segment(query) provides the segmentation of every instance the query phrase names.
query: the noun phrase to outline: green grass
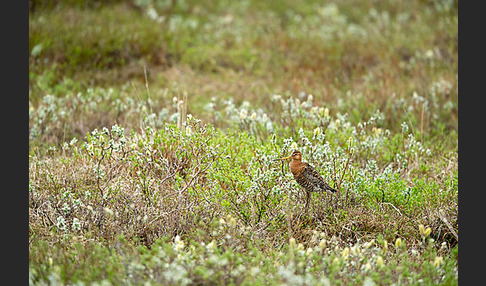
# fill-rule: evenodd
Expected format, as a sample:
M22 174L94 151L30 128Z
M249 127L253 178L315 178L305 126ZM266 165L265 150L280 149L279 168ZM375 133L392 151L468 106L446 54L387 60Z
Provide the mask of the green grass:
M239 230L222 223L216 232L231 232L218 242L188 242L176 237L174 241L161 237L148 248L128 242L123 236L117 237L117 246L112 248L89 242L69 242L67 250L58 244L53 248L41 242L35 247L41 253L49 252L51 256L36 255L34 259L42 266L30 270L29 277L32 284L39 280L51 283L102 283L143 285L147 282L168 285L189 285L193 284L214 285L280 285L284 284L301 285L331 285L336 284L359 285L368 280L377 285L389 285L393 283L408 284L420 283L427 285L443 284L448 285L457 283L457 249L453 250L450 259L443 258L446 254L444 249L434 250L431 244L424 243L420 255L408 253L404 244L387 246L385 251L383 244L365 242L342 248L331 240L320 239L318 234L314 236L316 242L306 248L300 243L290 243L279 251L271 250L269 254L250 244L244 254L238 250L239 244L235 235L240 235Z
M458 226L457 111L457 3L445 1L417 2L380 2L375 5L353 1L326 4L310 1L298 6L291 1L222 1L117 2L100 7L94 2L59 1L51 5L31 1L29 39L29 276L31 284L84 283L191 285L197 284L322 285L400 284L457 285ZM314 192L308 212L303 209L305 196L291 176L288 165L274 159L287 155L295 148L301 150L305 160L315 166L332 186L340 190L335 195Z

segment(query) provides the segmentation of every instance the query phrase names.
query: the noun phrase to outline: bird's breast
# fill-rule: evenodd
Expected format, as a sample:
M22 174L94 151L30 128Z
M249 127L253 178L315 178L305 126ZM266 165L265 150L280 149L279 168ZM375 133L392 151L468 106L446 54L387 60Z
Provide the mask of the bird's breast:
M294 177L300 177L302 173L305 169L305 163L296 161L292 161L290 165L290 169Z

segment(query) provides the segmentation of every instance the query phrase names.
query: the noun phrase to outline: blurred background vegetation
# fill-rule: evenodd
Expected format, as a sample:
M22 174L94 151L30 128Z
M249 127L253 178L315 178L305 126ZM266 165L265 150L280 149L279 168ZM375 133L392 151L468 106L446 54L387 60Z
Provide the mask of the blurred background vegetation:
M167 1L144 0L122 1L30 1L29 5L29 96L31 107L38 107L46 94L62 97L97 87L113 87L117 90L124 89L118 96L138 97L145 101L150 93L152 99L161 99L159 108L170 106L173 95L162 92L166 88L177 87L188 93L188 111L204 120L208 115L204 108L213 97L224 99L232 98L238 105L246 100L264 108L270 104L270 95L277 94L296 96L300 93L313 94L316 103L330 108L332 114L347 113L351 122L358 122L379 110L387 115L383 128L400 131L400 123L406 121L414 125L422 138L432 136L454 148L456 137L451 142L442 136L457 132L457 106L458 32L457 1L440 0L416 1L365 1L347 0L335 2L325 1L230 1L226 0L210 1L173 0ZM99 125L99 120L87 114L87 120L92 121L84 130L73 131L73 135L85 133ZM114 122L116 118L108 118L106 122Z

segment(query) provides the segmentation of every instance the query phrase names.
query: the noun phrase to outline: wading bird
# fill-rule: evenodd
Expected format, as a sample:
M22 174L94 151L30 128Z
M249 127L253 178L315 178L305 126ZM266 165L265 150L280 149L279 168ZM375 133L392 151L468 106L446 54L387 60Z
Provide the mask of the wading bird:
M310 192L329 191L335 194L336 190L328 185L324 180L318 171L311 165L305 162L302 162L302 153L296 149L290 156L278 159L276 160L283 160L292 159L290 165L290 169L292 173L294 178L300 186L304 188L307 196L306 199L305 209L307 209L310 197Z

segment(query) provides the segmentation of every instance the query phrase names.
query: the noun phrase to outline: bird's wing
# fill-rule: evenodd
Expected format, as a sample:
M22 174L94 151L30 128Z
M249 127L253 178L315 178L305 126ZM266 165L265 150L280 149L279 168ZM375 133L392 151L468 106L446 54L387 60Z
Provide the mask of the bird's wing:
M320 174L312 165L308 164L306 164L304 172L304 175L310 180L314 181L318 181L323 180L322 176Z
M319 186L319 187L322 191L329 190L335 192L335 190L328 185L321 175L312 165L308 164L307 163L305 169L303 173L307 180L314 186Z

